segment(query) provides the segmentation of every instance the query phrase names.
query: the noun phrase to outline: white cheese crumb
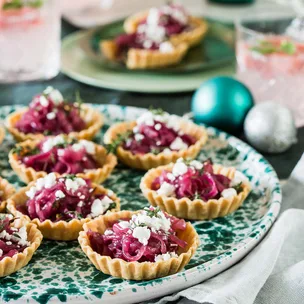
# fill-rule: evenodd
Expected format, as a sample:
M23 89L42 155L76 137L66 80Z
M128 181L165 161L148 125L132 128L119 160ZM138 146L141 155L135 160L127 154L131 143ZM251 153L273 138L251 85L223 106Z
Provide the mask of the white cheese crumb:
M59 199L66 197L64 196L66 195L62 192L64 191L58 190L55 192L55 197Z
M157 191L158 194L160 195L169 196L173 196L175 193L175 187L172 185L166 182L162 183L160 187Z
M130 227L130 223L127 221L120 221L118 225L122 228L125 229L131 228Z
M104 232L104 235L108 236L106 235L110 235L114 234L113 230L108 230L108 229Z
M3 250L1 249L0 249L0 256L1 258L3 254Z
M202 162L195 160L193 160L190 162L190 166L194 167L196 170L201 170L203 167L203 163L200 163Z
M188 171L188 168L186 164L182 162L178 162L176 163L175 163L173 167L172 172L174 176L180 176L184 174Z
M56 177L55 173L51 173L42 178L39 178L33 186L27 191L26 190L26 195L31 199L33 199L37 191L39 191L43 189L44 188L52 188L55 184L56 186Z
M165 148L162 152L166 155L168 155L172 153L172 152L169 148Z
M58 145L63 144L65 143L65 139L62 135L58 135L54 137L50 137L43 143L42 150L43 152L47 152L51 150L54 147Z
M94 154L95 152L95 147L94 143L86 140L80 140L80 141L72 145L72 149L75 151L78 151L84 148L88 154Z
M52 120L55 119L56 115L54 112L49 112L49 114L48 112L46 116L48 120Z
M175 150L179 151L180 150L184 150L188 148L188 145L184 142L183 141L180 137L176 137L174 141L171 143L170 148L171 150Z
M224 189L221 193L221 196L225 198L229 198L233 196L236 196L237 195L237 191L233 188L226 188L228 189Z
M59 103L63 101L64 99L62 95L59 90L52 88L54 87L48 86L44 91L43 93L49 96L51 100L55 103Z
M154 130L158 130L157 131L161 129L162 125L161 127L161 124L157 123L158 124L155 124L154 128L156 129Z
M140 134L141 133L136 133L134 137L136 141L142 141L140 140L144 139L144 135Z
M235 186L243 182L249 182L248 178L242 173L238 171L236 171L233 179L230 184L231 187Z
M168 41L164 42L162 42L159 47L159 51L162 53L169 53L174 51L174 47L173 47L172 43L171 43Z
M71 190L73 192L77 191L80 187L86 185L86 183L84 179L80 178L76 177L78 178L74 178L73 180L68 178L65 180L65 184L68 191Z
M98 216L103 214L109 207L112 202L113 202L108 196L104 196L101 200L99 199L95 199L91 207L91 216L94 217L98 217Z
M179 256L174 252L167 252L169 253L162 254L155 256L155 262L162 261L166 261L170 259L171 258L176 258Z
M49 104L49 102L45 96L41 95L39 98L39 103L42 105L40 106L47 107Z
M136 227L133 231L132 236L137 239L138 239L138 241L144 245L147 245L148 243L149 237L150 239L151 231L146 227Z

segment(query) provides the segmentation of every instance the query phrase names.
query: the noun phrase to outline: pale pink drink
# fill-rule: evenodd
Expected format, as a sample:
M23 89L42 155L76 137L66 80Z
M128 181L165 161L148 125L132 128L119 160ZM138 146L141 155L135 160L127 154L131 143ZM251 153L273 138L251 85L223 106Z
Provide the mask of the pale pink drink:
M262 22L257 26L259 30L250 28L250 25L245 26L240 24L237 25L237 64L238 62L237 74L238 78L248 86L253 94L256 102L271 101L288 106L293 112L295 116L297 126L304 126L304 44L289 36L288 28L291 22L284 21L277 23L278 21L269 21L264 28ZM273 23L273 30L269 28Z
M60 67L60 13L57 0L0 0L0 83L23 81L52 78L58 74Z

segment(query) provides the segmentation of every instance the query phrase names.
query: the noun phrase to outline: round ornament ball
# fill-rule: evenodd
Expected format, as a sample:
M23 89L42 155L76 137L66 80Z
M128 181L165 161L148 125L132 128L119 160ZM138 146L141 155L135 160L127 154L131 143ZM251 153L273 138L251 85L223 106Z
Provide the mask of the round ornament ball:
M231 133L236 133L242 130L245 117L248 112L253 106L254 102L252 94L246 86L234 78L221 76L209 79L209 80L203 83L193 96L191 104L191 109L196 123L204 123Z
M297 142L297 131L294 118L291 111L286 107L269 101L269 102L260 103L253 107L249 112L245 120L244 127L245 136L250 144L262 152L273 153L280 153L285 151L293 144Z

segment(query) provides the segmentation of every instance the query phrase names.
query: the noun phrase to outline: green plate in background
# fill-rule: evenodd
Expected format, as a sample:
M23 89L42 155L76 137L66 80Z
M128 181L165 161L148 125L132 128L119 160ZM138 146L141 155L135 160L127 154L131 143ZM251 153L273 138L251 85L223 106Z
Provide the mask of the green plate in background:
M182 62L177 65L171 67L152 70L148 70L148 72L162 72L174 73L189 72L217 67L233 62L235 57L234 48L234 31L229 27L215 21L208 20L209 29L206 36L199 45L189 50ZM88 31L83 36L80 42L80 46L89 58L95 63L99 64L101 67L118 71L124 71L128 70L124 64L111 61L104 57L99 48L99 44L101 40L113 39L124 32L123 29L123 24L124 20L120 20L101 27L96 28Z

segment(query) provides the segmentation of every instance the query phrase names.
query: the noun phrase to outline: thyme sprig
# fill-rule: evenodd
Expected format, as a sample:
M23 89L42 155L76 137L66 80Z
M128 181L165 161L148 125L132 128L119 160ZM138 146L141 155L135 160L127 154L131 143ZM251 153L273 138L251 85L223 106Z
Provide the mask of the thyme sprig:
M128 139L132 133L132 131L130 130L124 133L116 135L118 136L111 142L112 143L106 145L106 150L107 148L108 153L112 153L115 154L118 147Z

